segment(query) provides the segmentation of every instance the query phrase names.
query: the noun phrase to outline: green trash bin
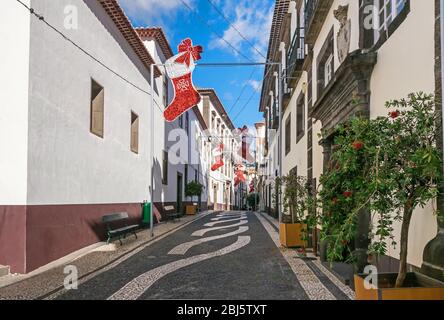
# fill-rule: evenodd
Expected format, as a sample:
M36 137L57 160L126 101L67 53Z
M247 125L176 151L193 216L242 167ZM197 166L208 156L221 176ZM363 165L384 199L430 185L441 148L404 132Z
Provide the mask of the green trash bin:
M151 203L149 202L144 202L142 206L142 223L145 224L150 224L151 220Z

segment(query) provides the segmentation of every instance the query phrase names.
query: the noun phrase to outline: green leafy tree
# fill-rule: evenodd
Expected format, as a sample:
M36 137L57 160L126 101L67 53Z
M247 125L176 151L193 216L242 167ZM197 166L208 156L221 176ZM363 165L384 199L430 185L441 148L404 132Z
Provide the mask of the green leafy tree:
M259 204L260 198L258 193L249 193L247 197L247 201L248 205L256 210L257 205Z
M284 212L288 213L289 218L281 222L287 223L299 223L306 224L308 228L304 230L303 238L307 240L310 227L315 227L317 223L316 210L317 201L311 186L306 177L296 175L296 174L292 172L285 176L276 178L275 181L275 187L280 198L282 198L282 203Z
M198 182L194 181L192 181L188 183L185 188L185 194L187 197L191 197L193 201L193 198L194 196L199 197L203 192L203 190L204 186Z
M389 101L386 105L389 111L389 116L370 120L364 119L354 119L347 124L338 128L338 134L330 168L321 178L322 189L319 200L322 205L323 213L320 217L322 228L322 238L328 240L329 260L344 259L344 252L351 252L350 244L355 234L358 215L366 208L372 211L374 225L369 253L384 255L387 251L387 243L397 245L393 233L393 223L397 221L402 222L400 242L400 267L395 287L401 287L406 277L409 229L414 210L418 207L423 207L437 197L439 182L441 178L441 158L436 143L436 134L439 121L436 114L433 96L422 93L409 94L407 99Z
M303 223L309 210L310 204L310 187L306 177L300 176L292 172L282 178L283 192L283 205L284 211L290 215L292 223Z

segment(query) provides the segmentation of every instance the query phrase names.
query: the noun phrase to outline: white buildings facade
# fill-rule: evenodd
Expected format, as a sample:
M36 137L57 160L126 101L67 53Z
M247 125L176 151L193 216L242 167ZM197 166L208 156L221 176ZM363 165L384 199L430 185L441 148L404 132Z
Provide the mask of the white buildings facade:
M373 118L387 115L385 102L394 99L405 98L409 93L422 91L428 93L439 92L435 61L439 61L436 54L439 42L435 28L435 17L439 17L439 0L392 0L378 1L330 0L322 1L316 0L300 1L278 0L274 18L268 59L282 63L285 75L282 120L282 174L286 174L295 169L298 175L307 177L315 189L318 185L319 178L328 166L336 126L357 115ZM437 233L438 223L431 204L416 211L412 220L411 229L421 231L410 233L408 262L411 270L428 269L428 274L433 274L432 267L437 255L436 250L443 247L436 242L442 232ZM276 95L277 79L270 74L264 84L261 103L261 111L265 112L268 131L279 128L277 108L273 108ZM388 255L381 259L381 271L397 271L399 248L389 245ZM276 156L272 138L268 140L269 173L273 176L274 167L273 160ZM395 226L396 239L400 238L400 223ZM365 241L355 244L364 251ZM319 137L322 131L324 138Z
M198 89L203 101L199 103L198 107L207 126L207 130L209 139L206 144L206 148L208 163L208 207L217 210L231 210L235 205L235 196L234 177L235 153L239 148L239 139L234 132L235 128L217 95L214 89ZM215 150L220 144L224 144L224 165L213 173L210 169L215 160Z
M0 161L0 265L9 265L13 273L26 273L77 250L104 239L103 215L118 212L127 212L135 223L141 222L141 205L144 200L150 201L150 163L151 138L154 133L154 202L161 214L165 205L172 203L179 212L188 201L184 193L186 180L196 179L205 184L207 180L206 161L193 144L194 138L184 140L189 151L183 163L171 164L164 156L172 146L167 137L173 128L181 127L193 137L205 131L205 125L197 108L191 109L174 123L165 123L163 116L163 110L172 97L172 88L160 67L155 67L154 106L151 105L150 65L162 63L173 54L162 31L155 28L135 31L116 0L83 1L79 0L25 0L24 4L32 8L49 24L64 34L70 41L49 27L18 2L9 0L3 2L0 14L0 33L5 48L0 54L1 86L0 146L3 151ZM190 153L198 160L191 163ZM206 191L200 200L206 203Z

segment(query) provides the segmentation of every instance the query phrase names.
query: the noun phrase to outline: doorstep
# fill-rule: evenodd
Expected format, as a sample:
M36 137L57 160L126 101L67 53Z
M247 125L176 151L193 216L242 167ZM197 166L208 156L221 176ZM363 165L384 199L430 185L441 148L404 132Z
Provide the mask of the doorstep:
M10 269L9 266L4 266L0 265L0 278L6 276L10 275L9 274Z

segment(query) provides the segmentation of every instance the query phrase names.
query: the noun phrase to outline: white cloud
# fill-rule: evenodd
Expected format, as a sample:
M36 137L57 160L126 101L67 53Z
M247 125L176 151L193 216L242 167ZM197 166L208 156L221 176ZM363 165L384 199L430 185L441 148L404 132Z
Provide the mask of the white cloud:
M247 84L251 86L255 91L260 92L262 88L262 81L255 80L251 79L253 80L249 80L248 79Z
M123 8L127 15L141 21L148 26L160 25L164 26L167 21L175 17L180 10L185 10L189 12L185 5L179 0L118 0L120 4ZM193 0L182 0L193 8Z
M269 38L269 35L274 9L268 1L230 0L226 0L222 10L238 31L229 25L223 33L223 38L241 52L252 60L260 59L265 60L257 51L266 57ZM223 39L213 38L210 44L210 48L217 48L226 49L232 52L233 51ZM247 43L239 34L238 30L248 41ZM254 47L254 48L248 43L249 41Z

